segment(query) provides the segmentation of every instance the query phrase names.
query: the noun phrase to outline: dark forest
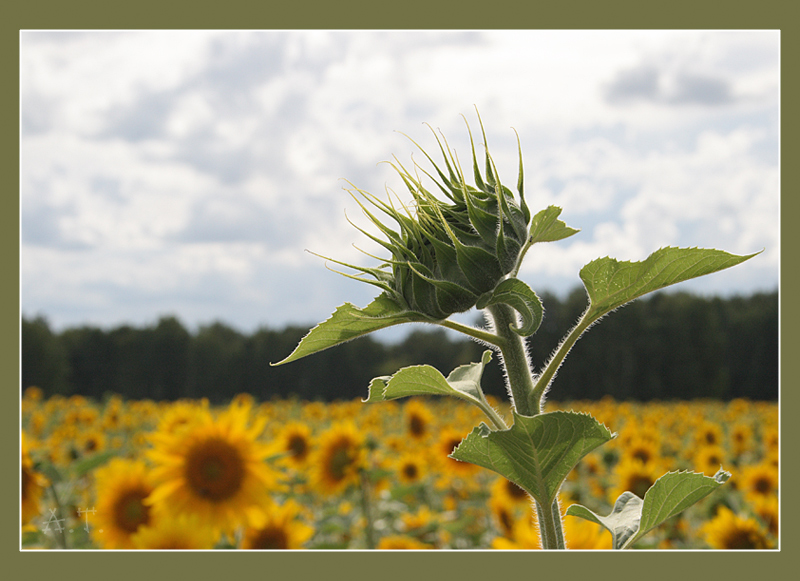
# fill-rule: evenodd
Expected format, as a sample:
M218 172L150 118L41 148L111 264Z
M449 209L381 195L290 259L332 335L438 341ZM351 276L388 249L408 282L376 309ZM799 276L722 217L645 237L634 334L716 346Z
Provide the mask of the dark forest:
M279 330L262 328L248 336L220 322L203 326L191 334L176 317L163 317L148 327L121 326L108 330L86 326L54 332L43 317L23 318L21 325L22 387L39 386L46 396L79 394L100 399L112 393L131 399L169 400L206 397L213 403L222 403L239 393L249 393L261 400L294 397L305 400L328 401L366 397L368 383L375 376L392 374L404 365L430 363L446 375L456 366L478 360L484 347L468 340L455 339L432 326L409 326L410 333L402 342L388 345L367 336L278 368L269 365L286 357L309 328L289 327ZM646 299L640 299L607 316L578 341L556 377L549 396L554 400L597 399L607 395L619 400L665 400L698 398L772 400L778 399L778 355L779 337L778 292L741 297L709 298L683 293L658 293ZM529 342L534 369L542 366L568 329L575 324L586 305L586 292L579 288L562 299L546 293L541 298L546 310L542 326ZM503 397L505 389L499 365L493 361L485 372L483 384L485 393Z

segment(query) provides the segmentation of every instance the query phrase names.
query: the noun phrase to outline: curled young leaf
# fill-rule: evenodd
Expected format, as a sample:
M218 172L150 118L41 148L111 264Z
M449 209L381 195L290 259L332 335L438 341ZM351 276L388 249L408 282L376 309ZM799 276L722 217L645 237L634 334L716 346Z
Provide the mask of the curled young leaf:
M515 278L508 278L499 283L492 291L481 296L476 304L476 308L483 309L494 304L507 304L516 310L522 317L522 325L518 327L512 325L511 330L524 337L534 334L538 329L541 323L543 315L543 307L541 301L532 289L525 283Z

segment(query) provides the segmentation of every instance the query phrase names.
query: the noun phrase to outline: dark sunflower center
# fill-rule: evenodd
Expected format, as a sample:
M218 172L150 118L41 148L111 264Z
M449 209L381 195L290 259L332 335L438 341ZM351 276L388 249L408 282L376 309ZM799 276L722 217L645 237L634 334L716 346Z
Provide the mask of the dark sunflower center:
M654 483L650 477L645 475L634 475L629 482L628 490L629 490L641 498L643 498L645 494Z
M649 450L642 448L638 448L633 452L632 456L637 459L644 463L649 462L652 456Z
M416 437L420 437L424 435L426 431L426 423L423 418L417 415L411 415L408 424L409 430L412 435Z
M252 548L264 550L275 549L289 549L288 537L286 531L282 528L273 526L269 526L261 529L252 542Z
M737 529L729 532L729 533L725 538L724 544L726 549L733 550L740 549L749 550L762 548L759 544L750 531L746 530Z
M288 450L294 458L301 459L305 457L308 451L308 442L302 435L292 435L288 442Z
M415 464L411 463L406 463L403 467L402 471L405 477L410 480L414 480L418 478L419 472L418 468Z
M763 477L755 480L753 488L756 491L761 494L766 494L772 492L772 484L769 478Z
M226 441L219 439L208 439L195 444L188 454L186 464L186 478L190 488L196 494L213 502L223 501L235 495L241 488L245 474L245 467L237 449Z
M132 489L121 495L114 505L114 522L117 527L129 533L135 533L140 525L147 525L149 522L149 507L142 502L149 495L149 491L142 489Z
M348 467L351 465L353 460L350 453L349 448L345 442L337 446L330 455L328 463L328 471L334 480L341 480L345 478Z
M459 439L451 439L446 442L442 445L442 450L445 454L447 465L454 467L460 467L461 463L457 460L449 456L462 441Z
M524 490L514 483L507 480L506 483L506 490L510 497L516 500L521 500L527 498L527 494Z
M501 525L502 529L508 534L512 533L514 526L514 520L513 516L508 509L504 507L498 511L497 515Z

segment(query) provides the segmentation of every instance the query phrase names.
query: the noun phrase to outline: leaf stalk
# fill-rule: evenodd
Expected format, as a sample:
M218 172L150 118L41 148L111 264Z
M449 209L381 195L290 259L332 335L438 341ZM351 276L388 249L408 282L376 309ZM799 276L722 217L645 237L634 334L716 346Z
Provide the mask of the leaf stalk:
M538 406L541 407L543 398L563 361L573 346L583 333L596 321L595 317L590 316L590 309L587 309L582 316L574 328L569 332L545 366L541 374L536 377L534 386L531 393L532 400L536 401Z

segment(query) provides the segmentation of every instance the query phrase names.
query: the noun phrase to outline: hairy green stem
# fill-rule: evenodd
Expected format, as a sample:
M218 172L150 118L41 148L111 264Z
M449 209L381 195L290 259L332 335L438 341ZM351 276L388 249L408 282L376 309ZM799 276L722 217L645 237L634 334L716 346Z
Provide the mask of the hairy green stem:
M563 525L558 498L553 501L552 510L552 514L555 527L556 536L555 543L557 549L566 550L566 545L563 533Z
M499 345L509 387L516 412L521 415L532 416L540 412L539 406L533 398L534 392L534 387L530 365L524 338L515 333L509 326L517 324L516 312L506 304L496 304L488 307L487 309L492 318L497 335L502 340Z
M361 506L365 521L365 541L368 549L376 549L374 534L374 528L373 519L369 496L370 492L370 487L369 478L366 470L360 470L360 487Z
M511 325L517 325L516 311L504 304L496 304L487 308L492 318L497 335L503 339L500 347L504 366L515 409L519 415L533 416L541 413L541 399L543 391L536 392L526 346L525 339L512 330ZM545 506L536 501L542 545L543 549L565 549L562 523L557 499L551 505Z
M535 501L536 512L539 531L541 548L545 549L550 548L551 544L550 537L553 533L552 527L544 526L548 519L545 515L541 505L538 501Z
M554 550L562 550L566 549L563 533L563 529L560 512L557 499L550 506L546 507L537 501L536 506L538 520L540 533L540 541L543 549Z

